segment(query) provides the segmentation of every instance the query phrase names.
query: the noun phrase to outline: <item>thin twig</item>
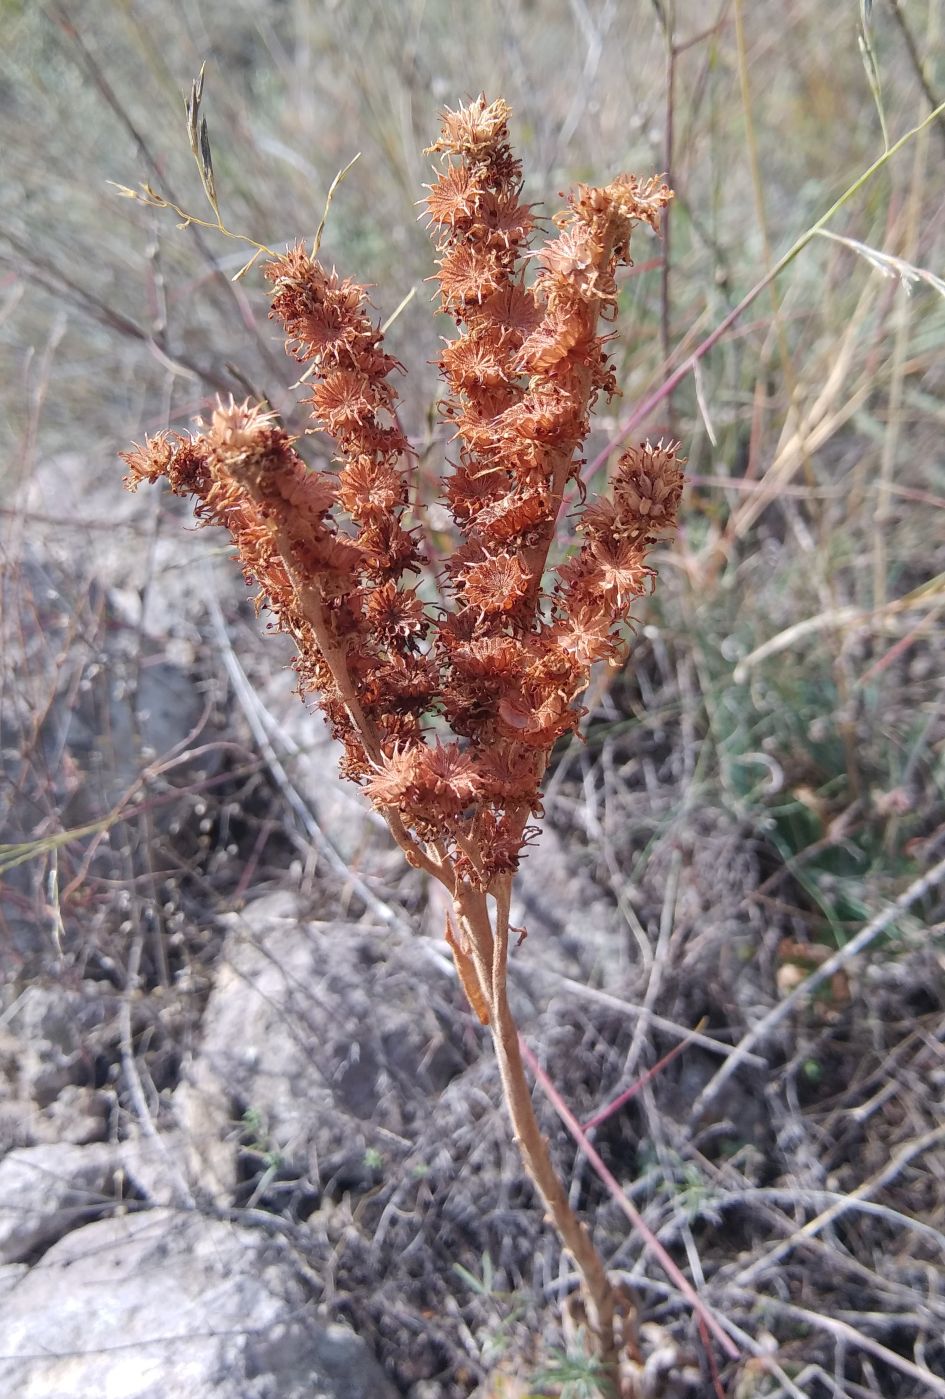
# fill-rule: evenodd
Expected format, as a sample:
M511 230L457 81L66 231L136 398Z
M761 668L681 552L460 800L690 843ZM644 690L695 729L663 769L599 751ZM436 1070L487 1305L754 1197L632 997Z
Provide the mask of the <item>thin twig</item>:
M564 1124L588 1158L599 1177L607 1187L612 1197L639 1234L646 1248L657 1260L665 1272L709 1328L731 1358L739 1359L739 1351L714 1315L653 1233L604 1162L527 1044L519 1036L521 1053Z
M674 167L674 131L676 63L677 53L675 39L675 4L671 1L665 11L662 5L657 6L657 13L663 30L665 47L665 106L664 129L664 177L671 188L675 188ZM669 365L671 352L671 291L673 210L671 205L663 212L662 231L663 254L661 274L660 317L661 347L664 365ZM670 437L675 436L673 428L673 402L671 394L667 399L667 413Z
M945 112L944 101L920 123L907 132L864 171L825 212L820 218L805 231L723 319L715 329L682 362L626 419L607 443L590 462L583 474L586 479L594 476L627 437L638 428L669 395L694 367L723 337L762 293L795 259L808 245L823 227L910 141Z
M584 984L546 967L534 968L539 975L553 980L565 989L578 996L605 1006L633 1018L639 1018L653 1028L670 1035L687 1044L693 1043L712 1053L726 1058L736 1053L736 1047L722 1042L695 1029L686 1027L615 995ZM745 1056L744 1062L758 1068L767 1068L767 1060L761 1056L750 1053ZM513 965L513 975L518 969Z
M745 1289L738 1289L741 1295L755 1303L762 1302L765 1306L820 1330L825 1331L845 1342L869 1353L887 1365L919 1381L926 1387L925 1393L930 1395L945 1396L945 1380L937 1377L925 1367L921 1367L870 1337L852 1325L827 1314L810 1310L768 1295L761 1298L758 1293Z
M915 39L903 12L900 0L890 0L890 8L894 19L902 35L907 51L921 89L933 111L933 115L941 113L942 108L927 76L924 64ZM939 135L945 144L945 121L940 114L935 123ZM934 7L930 6L930 14Z
M913 882L895 902L869 922L854 938L813 972L745 1034L735 1050L700 1093L692 1109L691 1120L697 1121L705 1114L729 1079L745 1062L750 1051L769 1037L772 1032L797 1007L876 940L901 916L945 880L945 858L927 873Z
M901 1147L883 1168L848 1194L838 1198L813 1219L737 1275L734 1281L738 1285L747 1286L753 1283L761 1273L777 1264L798 1245L813 1237L844 1214L858 1202L867 1200L890 1183L918 1156L945 1139L945 1123Z
M174 1190L174 1203L179 1208L194 1208L194 1198L189 1186L172 1155L163 1136L158 1131L147 1102L134 1051L131 1015L131 1003L138 989L141 956L143 948L143 934L137 919L129 948L124 990L119 1004L118 1015L119 1041L122 1066L128 1090L140 1128L160 1153Z
M900 1211L864 1198L862 1186L850 1194L843 1194L835 1191L801 1188L792 1184L791 1188L759 1187L739 1184L731 1193L731 1202L739 1207L754 1200L770 1201L796 1209L798 1205L807 1204L812 1208L826 1205L830 1207L839 1206L841 1214L847 1208L882 1219L897 1228L914 1231L935 1245L945 1256L945 1233L922 1220L912 1218ZM898 1153L893 1162L903 1164ZM738 1281L746 1281L745 1277L739 1274ZM945 1303L941 1312L945 1316ZM796 1234L791 1242L798 1241Z

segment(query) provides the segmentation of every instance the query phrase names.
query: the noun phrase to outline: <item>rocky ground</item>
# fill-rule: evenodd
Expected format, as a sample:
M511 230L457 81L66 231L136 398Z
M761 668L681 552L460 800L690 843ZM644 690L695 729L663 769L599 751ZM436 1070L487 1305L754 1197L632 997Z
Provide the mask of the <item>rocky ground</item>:
M491 1054L459 991L441 937L442 909L415 873L404 871L373 819L338 782L321 724L295 701L278 642L260 637L211 536L186 534L150 502L126 504L108 480L109 509L124 518L107 532L42 523L74 490L77 519L94 520L99 479L72 458L37 473L21 509L18 566L5 580L3 982L0 1026L0 1391L16 1395L253 1397L581 1393L578 1324L567 1304L575 1281L541 1220L510 1145ZM584 1120L636 1082L636 1096L595 1130L596 1146L655 1232L727 1327L741 1358L731 1361L709 1339L546 1106L541 1111L561 1166L609 1259L638 1295L646 1396L911 1396L945 1393L945 1128L945 963L932 890L896 919L895 930L748 1044L746 1038L818 964L790 874L766 837L688 781L685 735L676 725L625 725L642 692L659 714L680 681L657 632L641 646L637 677L606 696L599 729L563 755L551 779L545 835L524 864L516 918L529 932L514 958L514 998L524 1031L560 1092ZM737 1070L718 1075L740 1043Z

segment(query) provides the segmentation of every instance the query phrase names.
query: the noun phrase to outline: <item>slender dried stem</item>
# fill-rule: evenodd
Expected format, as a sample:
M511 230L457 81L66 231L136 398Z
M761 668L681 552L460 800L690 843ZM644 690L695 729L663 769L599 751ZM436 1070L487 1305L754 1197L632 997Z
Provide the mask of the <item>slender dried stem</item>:
M616 1335L616 1321L621 1304L607 1274L606 1266L587 1229L572 1210L563 1184L556 1170L535 1113L519 1045L519 1033L507 996L508 920L510 882L506 880L496 895L497 915L493 929L484 895L461 896L459 901L475 947L481 954L488 947L493 948L489 989L490 1025L506 1105L523 1165L544 1204L553 1227L578 1268L595 1352L615 1396L620 1394L619 1356Z

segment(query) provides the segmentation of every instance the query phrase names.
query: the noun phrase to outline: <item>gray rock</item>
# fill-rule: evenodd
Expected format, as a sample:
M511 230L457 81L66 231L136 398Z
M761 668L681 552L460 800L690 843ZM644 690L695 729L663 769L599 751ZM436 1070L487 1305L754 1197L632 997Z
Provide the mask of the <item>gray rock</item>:
M241 594L238 572L212 535L197 538L177 520L174 528L154 530L154 518L163 509L158 492L142 491L134 495L119 489L120 473L102 469L101 455L68 451L44 457L37 462L24 489L23 509L36 513L29 532L34 550L57 582L61 579L66 606L71 602L70 585L79 589L92 577L104 588L116 592L115 609L123 623L163 645L170 635L200 644L198 625L206 606L202 589L194 586L194 570L198 560L213 576L211 585L220 596ZM64 533L62 521L77 519L107 519L111 528ZM170 508L185 519L190 511L175 503Z
M0 1163L0 1263L21 1262L115 1205L115 1175L121 1163L117 1149L109 1144L100 1143L90 1145L52 1144L35 1146L11 1151Z
M234 1191L237 1139L253 1136L260 1151L298 1168L316 1187L378 1146L386 1153L391 1134L403 1139L410 1135L410 1123L428 1112L430 1099L464 1066L459 1052L444 1033L428 974L418 976L415 949L390 934L350 923L303 923L297 899L286 892L258 901L232 922L218 967L215 984L204 1015L202 1042L174 1095L175 1116L187 1145L191 1178L218 1200L229 1202Z
M106 1137L109 1102L106 1093L87 1087L68 1084L53 1102L37 1116L35 1127L38 1141L71 1143L81 1145L102 1140Z
M339 775L338 766L344 750L332 739L322 714L299 701L293 673L270 666L255 686L267 713L278 718L278 732L272 735L293 781L324 833L345 860L356 860L359 871L396 880L402 873L402 857L391 841L385 824L361 793ZM269 647L269 638L263 638L262 646Z
M68 1084L56 1098L43 1110L30 1098L0 1096L0 1156L17 1147L28 1147L46 1143L64 1142L79 1145L103 1140L107 1133L108 1100L105 1094L93 1089Z
M193 1199L180 1164L186 1158L187 1146L180 1132L173 1129L165 1129L153 1135L142 1131L131 1122L128 1126L128 1135L119 1145L122 1167L131 1193L153 1206L179 1207L193 1204Z
M37 1144L38 1136L36 1130L37 1111L34 1103L28 1099L14 1098L2 1098L0 1102L0 1156L6 1155L12 1149L32 1146Z
M32 1099L40 1108L50 1105L67 1086L80 1082L88 1075L88 1042L109 1013L111 997L98 986L89 984L76 991L54 983L47 985L36 983L26 987L4 1013L4 1025L0 1032L0 1097Z
M57 1244L28 1272L0 1269L0 1393L39 1399L71 1399L118 1394L124 1399L386 1399L397 1394L361 1340L347 1328L317 1316L287 1244L260 1232L195 1215L158 1209L101 1221L79 1229Z
M41 734L47 755L67 751L81 779L66 800L62 813L63 822L80 823L93 820L103 811L121 801L140 774L147 755L151 760L180 752L188 737L197 732L205 701L189 673L158 654L148 656L144 665L130 648L131 640L116 623L101 661L87 665L77 696L65 687L51 707ZM199 760L175 764L175 782L188 774L210 775L219 765L218 755L203 748ZM158 830L172 819L171 809L161 804L152 809Z
M605 987L626 971L625 949L628 939L626 925L612 899L607 898L587 868L587 852L563 839L549 822L543 825L536 841L528 846L516 879L512 913L512 923L526 928L529 936L519 952L513 951L513 963L527 973L533 965Z

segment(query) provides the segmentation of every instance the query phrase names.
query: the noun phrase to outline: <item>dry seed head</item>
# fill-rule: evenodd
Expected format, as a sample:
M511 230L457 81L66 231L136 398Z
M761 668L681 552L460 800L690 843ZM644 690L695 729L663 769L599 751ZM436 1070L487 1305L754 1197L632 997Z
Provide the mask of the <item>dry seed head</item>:
M397 416L394 369L363 286L326 268L301 244L270 258L271 313L284 329L287 351L306 366L314 428L332 438L336 467L313 472L269 410L249 403L220 405L193 438L162 433L126 455L129 486L165 475L175 493L194 495L199 519L229 528L247 575L298 648L296 666L302 691L315 693L344 752L342 768L387 815L410 862L439 870L451 888L491 889L514 870L531 833L527 817L540 811L540 782L555 740L577 728L591 664L622 658L631 605L653 585L646 550L675 520L682 480L674 446L643 444L620 457L610 495L588 505L577 522L583 538L569 559L549 572L548 556L568 483L577 480L595 398L617 390L599 321L616 313L616 268L628 262L631 230L639 222L655 227L671 193L660 180L621 176L604 187L578 186L538 254L528 253L535 220L521 198L521 167L508 142L508 105L480 98L443 116L440 137L429 150L443 158L425 203L437 247L439 302L458 327L439 360L447 391L441 410L454 435L456 461L442 488L459 537L445 564L443 605L427 606L412 581L425 566L410 512L410 456Z
M443 112L440 138L425 150L426 154L447 152L476 160L491 152L508 140L507 123L512 110L501 98L489 103L483 93L472 102L455 110L447 109Z

